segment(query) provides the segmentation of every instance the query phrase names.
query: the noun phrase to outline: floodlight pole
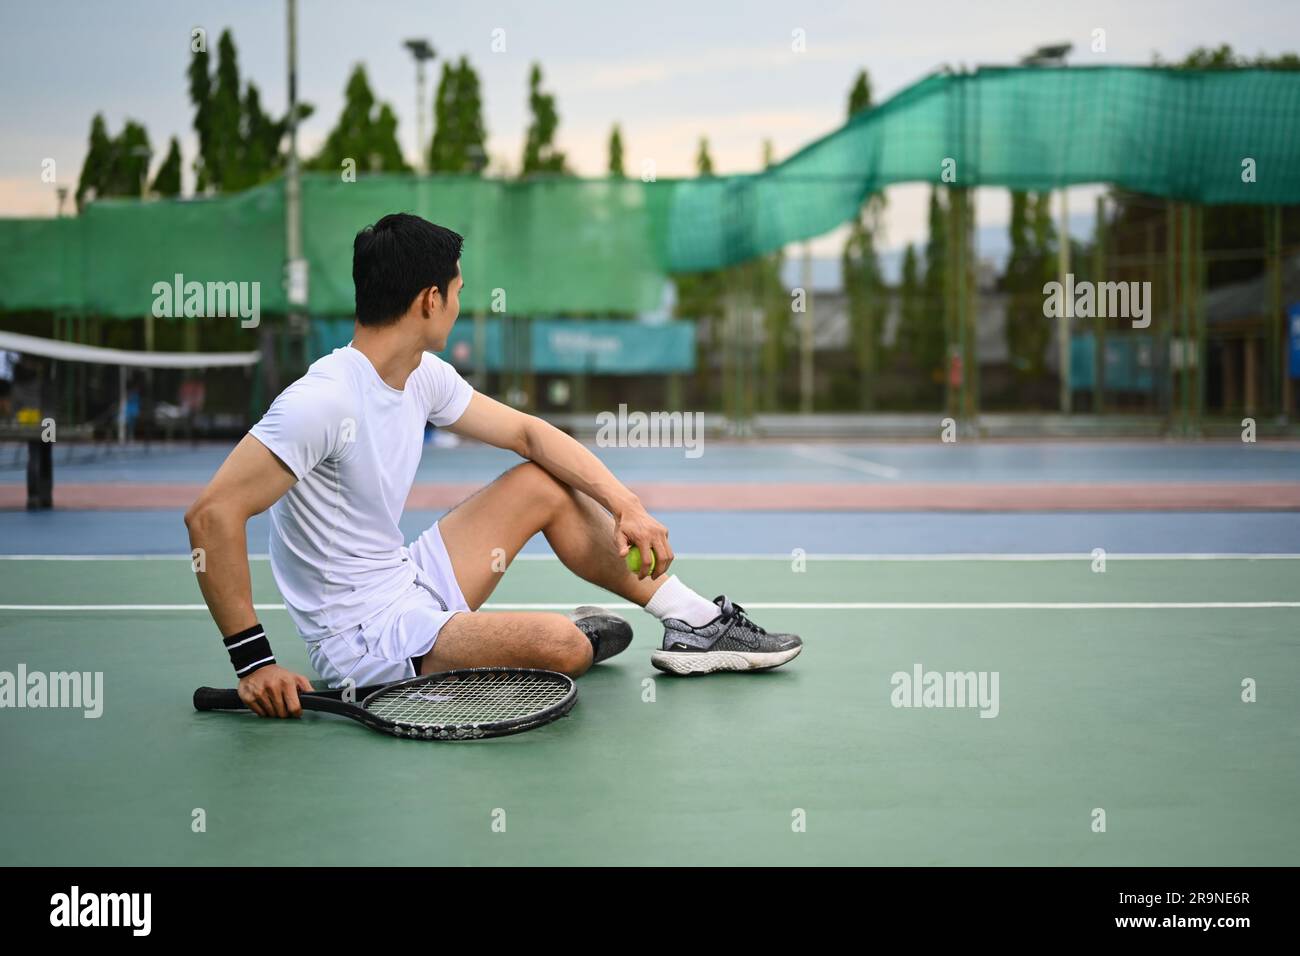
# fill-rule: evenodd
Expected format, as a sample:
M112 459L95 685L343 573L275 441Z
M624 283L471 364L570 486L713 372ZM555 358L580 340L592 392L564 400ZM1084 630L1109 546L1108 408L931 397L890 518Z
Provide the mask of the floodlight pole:
M422 172L427 170L427 159L425 153L425 109L424 94L426 81L425 70L425 61L417 56L416 63L417 150L416 169Z
M416 66L416 112L417 152L416 171L428 172L428 161L426 135L426 113L425 98L426 81L425 64L436 56L435 51L430 43L424 39L407 39L404 44L414 58Z
M301 219L301 185L299 160L297 148L297 126L298 112L296 47L297 31L296 0L286 0L287 24L287 68L288 111L287 118L288 146L285 180L285 246L286 256L285 279L289 330L303 333L303 351L306 351L306 320L301 308L308 304L307 282L308 276L307 264L303 258ZM276 382L267 383L274 389Z
M286 163L286 254L291 263L301 255L300 207L300 178L297 149L296 42L296 0L286 0L287 17L288 111L288 153Z

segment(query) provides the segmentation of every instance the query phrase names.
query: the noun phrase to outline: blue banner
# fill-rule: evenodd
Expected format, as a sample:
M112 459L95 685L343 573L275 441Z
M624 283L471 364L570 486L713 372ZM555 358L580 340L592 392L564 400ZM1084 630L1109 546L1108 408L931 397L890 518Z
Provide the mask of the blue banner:
M1105 341L1104 362L1104 381L1106 392L1127 392L1152 393L1154 386L1154 341L1151 336L1128 333L1108 336ZM1071 341L1070 366L1072 390L1085 391L1094 388L1094 363L1095 344L1092 333L1073 334Z
M634 374L688 372L694 368L694 324L683 320L656 324L614 320L546 320L531 322L531 351L534 371L555 373Z
M520 319L508 324L496 316L483 319L480 345L473 316L466 315L457 320L441 356L465 373L479 367L478 349L483 349L486 370L495 371L515 367L545 374L574 374L629 375L689 372L695 368L694 324L685 320L653 323L613 319ZM312 319L312 349L314 359L348 343L352 337L352 320Z

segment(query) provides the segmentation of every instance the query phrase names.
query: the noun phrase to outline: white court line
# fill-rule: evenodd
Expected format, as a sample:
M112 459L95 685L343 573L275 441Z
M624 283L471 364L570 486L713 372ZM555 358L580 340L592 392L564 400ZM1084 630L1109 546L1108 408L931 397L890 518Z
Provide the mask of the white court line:
M828 562L1037 562L1092 561L1094 556L1091 552L1065 553L954 553L861 553L827 554L809 553L803 556L809 561ZM1128 553L1106 552L1106 560L1119 561L1244 560L1300 560L1300 553L1255 553L1243 552L1221 553ZM699 554L677 554L677 559L735 561L765 561L788 562L796 557L790 553L745 554L741 553L703 553ZM554 557L550 555L529 555L533 559Z
M1216 609L1300 608L1300 601L1262 601L1258 602L744 602L745 610L824 610L828 611L859 610L1061 610ZM496 604L485 604L483 610L543 610L566 611L577 605L570 603L536 603ZM600 604L607 609L640 609L639 605L627 603Z
M792 449L793 454L804 459L837 466L891 480L899 478L903 473L898 468L859 458L830 449L796 444Z
M814 611L877 610L935 611L944 610L1130 610L1285 609L1300 608L1300 601L1248 601L1244 602L757 602L744 604L746 610L801 610ZM208 611L206 604L80 604L76 605L34 604L0 604L0 611L49 612L71 612ZM561 603L486 603L481 610L570 611L584 602L576 601ZM627 603L602 603L597 606L613 610L641 609L638 605ZM285 606L279 603L254 604L255 611L284 610Z
M827 554L809 553L802 556L809 561L826 562L934 562L973 561L984 562L1091 561L1094 556L1090 552L1068 553L955 553L861 553ZM1109 561L1274 560L1300 560L1300 553L1127 553L1107 552L1106 557ZM190 554L92 555L52 554L0 554L0 561L59 562L192 561ZM764 561L789 562L795 558L794 553L678 553L677 560L710 561ZM558 561L554 554L529 553L516 555L515 561ZM269 554L249 554L249 561L269 561Z
M49 562L101 562L156 561L177 561L192 562L191 554L158 554L115 554L93 555L57 554L0 554L0 561ZM265 553L248 555L249 561L269 561L269 555Z

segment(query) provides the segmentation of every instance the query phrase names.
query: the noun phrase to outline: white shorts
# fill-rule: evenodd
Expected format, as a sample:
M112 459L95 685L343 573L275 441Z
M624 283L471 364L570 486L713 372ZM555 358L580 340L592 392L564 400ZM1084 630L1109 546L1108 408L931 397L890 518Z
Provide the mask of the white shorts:
M447 551L436 522L405 550L415 570L416 582L392 604L357 626L308 644L309 658L318 675L334 688L350 678L358 687L395 681L415 676L415 665L411 658L420 658L431 650L443 625L456 614L470 610L457 582Z

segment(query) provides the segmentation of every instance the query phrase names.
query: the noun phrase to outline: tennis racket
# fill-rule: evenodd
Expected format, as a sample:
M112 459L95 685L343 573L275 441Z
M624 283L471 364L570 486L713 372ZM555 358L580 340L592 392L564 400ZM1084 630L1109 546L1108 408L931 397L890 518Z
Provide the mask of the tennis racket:
M298 693L302 709L348 717L373 729L404 738L431 740L461 740L505 736L539 727L567 714L576 702L577 691L573 679L560 673L534 669L472 668L416 677L394 683L354 688L355 703L343 699L344 688ZM248 710L235 689L200 688L195 691L193 699L195 710Z

